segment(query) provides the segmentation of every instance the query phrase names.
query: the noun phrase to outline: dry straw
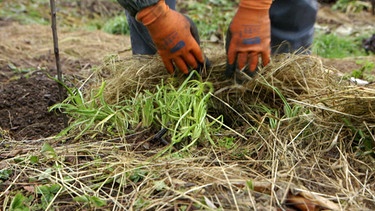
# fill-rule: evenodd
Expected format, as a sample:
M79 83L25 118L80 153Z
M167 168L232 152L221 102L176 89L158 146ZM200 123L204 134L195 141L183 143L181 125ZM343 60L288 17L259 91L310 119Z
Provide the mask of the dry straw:
M311 191L332 193L331 197L340 197L352 191L360 189L369 194L367 199L351 202L358 206L360 201L372 200L374 193L364 184L369 182L370 175L374 167L374 160L370 157L363 158L365 162L358 159L353 148L353 141L357 135L353 128L365 133L369 141L374 141L374 114L371 109L375 106L375 91L372 85L364 87L352 84L341 75L339 71L325 66L319 58L307 55L280 55L274 58L271 64L259 72L258 76L252 79L242 75L238 76L241 80L241 84L237 84L236 80L224 78L225 64L225 55L210 52L210 58L213 65L203 73L203 80L211 81L216 89L212 96L212 116L224 115L229 131L227 135L241 137L243 141L238 142L240 146L225 154L226 156L242 147L242 152L249 152L249 158L253 163L253 167L250 171L265 173L265 177L275 182L279 180L281 175L296 183L309 186ZM101 72L110 75L108 79L107 96L109 101L118 102L143 90L153 90L161 81L173 83L177 86L185 78L180 75L172 77L166 73L159 59L154 57L149 58L123 59L116 58L109 59L103 67ZM270 127L266 124L276 119L275 128ZM350 187L353 181L359 182L356 188ZM352 163L361 163L362 167L358 168ZM335 166L337 162L346 163L339 167ZM297 111L291 116L288 110ZM364 168L368 174L363 178ZM340 187L345 183L345 188ZM369 166L364 164L370 162Z
M4 157L0 165L13 170L14 175L0 196L4 203L12 199L8 192L17 188L28 190L27 186L35 186L43 182L30 183L28 178L37 178L44 174L44 181L59 184L63 189L50 205L64 209L74 209L84 205L71 202L71 198L84 195L95 196L108 203L103 209L120 210L189 210L196 208L204 210L273 210L290 206L322 210L370 210L375 208L375 163L371 155L362 155L353 145L357 136L353 128L361 130L370 141L374 141L374 116L372 109L375 104L375 89L371 86L361 87L350 83L338 74L336 70L325 67L319 58L306 55L281 55L273 59L272 63L260 71L257 77L236 84L234 80L223 77L225 66L225 55L211 53L212 67L203 72L203 79L211 82L216 89L212 94L211 116L224 115L226 126L220 134L213 134L215 140L235 139L232 147L203 148L194 150L189 156L183 154L179 157L154 157L161 149L157 147L150 149L146 142L150 137L149 131L139 131L122 139L83 140L79 143L65 143L61 145L59 141L48 140L54 148L57 157L49 158L40 152L42 141L19 142L11 147L1 147L1 153ZM117 103L144 90L152 90L161 82L179 85L185 76L172 77L167 74L158 58L136 58L112 56L106 59L93 79L107 81L106 96L108 102ZM32 155L39 156L42 161L39 165L32 165L26 160ZM6 144L13 141L6 138Z
M373 109L375 105L374 88L371 84L365 87L351 83L339 74L337 70L324 66L320 59L309 55L280 55L274 58L272 63L261 71L254 80L237 72L242 79L241 85L224 77L225 65L225 55L210 52L212 65L203 75L203 80L211 81L216 89L214 95L234 108L238 113L252 115L252 105L266 104L270 107L280 108L285 102L283 98L289 103L309 107L313 110L319 110L325 121L339 121L343 118L348 118L353 121L360 123L364 121L371 124L375 121ZM183 81L184 77L180 75L173 77L167 74L160 60L154 57L139 57L131 59L127 58L120 59L116 56L107 58L100 72L102 77L108 78L107 99L111 102L117 102L121 99L131 96L142 90L153 90L161 81L173 83L177 85ZM228 112L223 111L224 115L231 116L233 108L230 108ZM228 105L218 105L219 109L228 109ZM242 81L245 76L246 80Z

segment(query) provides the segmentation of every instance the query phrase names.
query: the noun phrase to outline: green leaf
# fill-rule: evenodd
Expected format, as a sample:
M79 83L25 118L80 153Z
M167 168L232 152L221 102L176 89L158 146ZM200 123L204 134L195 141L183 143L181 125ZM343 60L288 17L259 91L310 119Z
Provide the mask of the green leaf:
M10 208L9 210L12 211L27 211L31 210L24 204L26 202L27 198L21 193L17 193L13 199L11 203Z
M1 170L0 171L0 179L3 180L7 180L10 176L12 172L12 170L8 169L3 169Z
M36 189L36 193L39 194L47 195L50 194L50 191L48 186L46 185L41 185L43 186L38 186Z
M106 205L107 204L105 200L100 199L99 197L93 196L91 197L90 198L90 202L96 207L101 207Z
M89 201L89 197L86 195L82 195L84 196L78 196L73 198L74 201L77 202L84 203L88 203Z
M161 191L162 190L166 187L167 187L167 186L164 181L154 181L154 186L157 191Z
M101 199L98 197L94 196L82 195L83 196L78 196L73 198L74 201L87 204L88 203L89 203L95 207L101 207L106 205L107 204L105 200Z
M57 155L55 151L48 143L44 143L42 147L41 153L45 155L48 158L53 158L53 159L57 157Z
M30 156L30 158L29 159L31 164L38 164L39 160L39 157L37 156Z
M52 170L51 168L47 168L46 170L39 175L38 180L41 180L49 178L51 176Z
M254 190L254 185L252 180L248 180L246 181L246 185L250 190Z
M60 190L61 186L58 184L52 184L51 186L50 184L49 190L50 192L55 194L56 193Z
M11 63L8 63L8 67L12 70L15 71L19 69L13 64Z

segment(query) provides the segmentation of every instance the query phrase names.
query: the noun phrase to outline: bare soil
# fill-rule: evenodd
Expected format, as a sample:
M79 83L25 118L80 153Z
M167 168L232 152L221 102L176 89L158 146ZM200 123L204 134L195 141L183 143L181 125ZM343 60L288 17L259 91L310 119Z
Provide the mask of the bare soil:
M1 67L2 77L0 81L2 83L0 95L1 102L0 105L0 126L6 130L9 130L15 139L37 139L53 135L59 132L63 127L62 115L48 111L48 107L60 101L57 92L58 88L56 83L46 76L46 74L40 71L35 72L27 77L21 74L15 74L7 67Z
M11 21L0 21L0 124L0 128L9 132L10 136L16 140L31 139L39 139L55 135L64 128L63 119L61 114L48 111L49 107L59 102L59 93L57 83L51 78L57 75L53 50L52 33L50 26L36 25L20 25L19 23ZM118 51L124 51L126 55L129 46L129 37L111 35L98 31L89 32L85 31L78 31L72 32L62 29L59 33L61 64L66 84L78 84L91 72L91 68L101 64L103 58L107 55L122 53Z

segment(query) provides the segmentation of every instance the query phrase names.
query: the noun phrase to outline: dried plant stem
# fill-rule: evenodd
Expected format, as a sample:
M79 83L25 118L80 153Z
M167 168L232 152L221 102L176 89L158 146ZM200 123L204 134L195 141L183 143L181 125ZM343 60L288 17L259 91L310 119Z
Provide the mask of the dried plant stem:
M54 0L50 0L51 14L52 25L51 26L53 35L54 51L56 62L57 73L58 79L61 83L62 81L63 83L62 74L59 51L58 42L57 30L56 23L56 11L55 2ZM62 84L59 83L58 85L59 91L59 95L60 101L63 101L63 88ZM63 117L64 125L66 128L68 125L67 118L65 114L63 113L62 112Z

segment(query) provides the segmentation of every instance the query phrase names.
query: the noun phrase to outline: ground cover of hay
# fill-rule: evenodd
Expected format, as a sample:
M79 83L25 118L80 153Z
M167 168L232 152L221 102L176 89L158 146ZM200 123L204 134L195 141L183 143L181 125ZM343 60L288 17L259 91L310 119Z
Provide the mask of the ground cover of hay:
M277 209L304 210L371 210L375 208L374 158L371 149L364 149L363 142L374 142L374 123L375 90L373 85L361 86L351 83L335 70L324 66L318 57L302 55L282 55L275 57L270 65L263 69L257 77L242 84L236 84L233 79L222 77L225 66L225 55L216 47L207 46L205 50L213 65L203 73L203 81L210 81L216 87L212 95L212 107L208 112L213 116L224 115L226 126L218 134L212 134L215 140L231 140L228 145L197 147L180 156L170 156L154 157L166 146L149 144L153 134L145 127L123 137L109 137L104 134L85 137L78 141L70 141L72 136L29 141L14 141L4 133L3 138L12 148L4 151L9 158L1 161L2 169L11 169L15 174L11 181L3 184L1 195L4 207L9 206L13 196L8 194L12 189L35 195L30 204L47 200L43 208L50 209L74 209L151 210L192 210L196 209L251 210L273 210ZM171 80L158 58L133 58L129 56L114 55L105 59L95 74L90 77L91 83L85 88L94 90L103 79L107 82L106 97L108 102L115 103L134 94L134 90L152 90L162 81L182 81L184 77ZM59 184L49 200L42 198L40 189L43 185L49 187L54 184ZM295 111L292 115L288 115L288 109Z
M223 77L225 58L223 46L213 46L203 43L205 51L213 65L203 75L203 81L209 81L214 85L209 112L213 117L224 115L226 127L211 136L216 141L223 141L216 147L206 147L198 146L179 156L169 156L155 157L165 146L150 141L156 132L147 128L136 128L133 133L123 137L93 132L74 142L74 133L60 138L52 137L35 140L14 140L5 129L0 131L0 208L7 210L18 194L25 196L18 207L43 210L216 210L375 210L375 190L373 149L365 148L374 144L374 85L359 86L350 82L335 68L325 66L321 59L313 56L286 55L273 58L272 63L262 70L257 78L241 85ZM171 80L158 58L132 58L129 54L129 43L127 38L95 32L80 31L74 32L60 31L62 43L60 51L65 59L64 70L78 77L73 79L86 90L95 90L104 79L106 83L106 101L115 103L134 94L134 90L153 90L160 81L179 83L184 77ZM18 61L17 65L33 62L32 66L54 66L49 26L21 26L15 24L3 31L14 34L1 40L1 62ZM114 52L114 56L106 56L109 52ZM76 65L81 72L75 72Z

